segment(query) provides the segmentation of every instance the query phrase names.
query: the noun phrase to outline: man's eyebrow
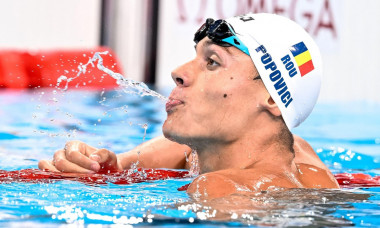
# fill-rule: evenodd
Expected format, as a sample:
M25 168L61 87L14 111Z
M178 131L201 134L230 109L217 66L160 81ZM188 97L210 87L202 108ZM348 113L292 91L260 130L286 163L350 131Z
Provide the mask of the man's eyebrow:
M202 45L203 48L207 48L206 47L216 43L212 42L214 41L208 40L206 41L202 44ZM194 48L196 49L199 43L198 43L196 44L195 44Z
M228 54L232 55L232 54L228 48L230 46L223 46L212 41L212 40L209 40L205 41L202 45L203 48L206 48L211 45L216 45L224 49ZM199 44L195 44L194 47L196 49L198 45Z

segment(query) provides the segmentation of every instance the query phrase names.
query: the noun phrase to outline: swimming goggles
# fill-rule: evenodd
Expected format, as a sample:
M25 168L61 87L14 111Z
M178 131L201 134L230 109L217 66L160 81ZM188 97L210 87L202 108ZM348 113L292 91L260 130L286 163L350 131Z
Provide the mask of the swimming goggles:
M249 56L250 56L248 49L243 43L237 36L232 26L224 20L215 20L208 18L204 24L197 31L194 36L194 41L197 45L206 35L215 43L222 46L228 46L232 45L242 51Z

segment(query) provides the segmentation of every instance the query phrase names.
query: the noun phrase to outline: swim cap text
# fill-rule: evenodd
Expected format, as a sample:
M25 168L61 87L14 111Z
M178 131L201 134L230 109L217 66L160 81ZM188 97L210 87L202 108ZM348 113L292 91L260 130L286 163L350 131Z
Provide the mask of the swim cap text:
M264 69L272 71L269 75L270 80L274 83L274 87L281 98L282 103L284 104L286 108L287 108L289 104L293 101L293 99L283 78L281 75L281 71L277 69L277 67L271 56L263 45L262 45L255 49L258 54L260 52L264 54L261 57L261 61L264 65ZM289 64L289 69L291 69L290 65L292 64ZM293 66L294 68L294 63ZM290 71L289 74L290 76Z
M292 63L291 59L289 55L285 55L287 56L284 56L281 60L285 66L286 70L289 72L289 76L292 77L296 75L297 73L297 71L295 67L293 61Z

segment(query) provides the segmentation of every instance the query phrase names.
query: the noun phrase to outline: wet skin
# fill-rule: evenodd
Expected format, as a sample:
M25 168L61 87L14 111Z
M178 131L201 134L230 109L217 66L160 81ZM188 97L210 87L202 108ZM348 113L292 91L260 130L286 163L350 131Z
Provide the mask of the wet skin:
M163 132L166 138L160 137L141 145L129 152L117 155L110 151L91 147L79 141L69 142L64 149L56 152L53 161L40 161L39 168L56 171L90 173L107 170L118 171L129 168L137 159L137 151L141 152L139 158L140 166L148 168L184 168L189 166L185 159L184 153L189 155L191 150L197 151L201 175L196 178L189 187L188 191L192 196L214 198L249 191L262 191L272 187L295 188L338 188L338 184L331 173L321 161L307 142L298 137L294 137L294 146L284 141L280 133L285 126L278 108L271 98L261 80L253 80L259 75L249 56L234 47L225 48L214 44L206 37L196 46L196 57L173 71L172 77L177 86L173 91L166 106L168 115L163 127Z
M198 153L201 175L195 179L187 191L192 194L200 194L209 198L220 197L242 191L261 191L273 186L288 188L338 188L337 184L329 171L306 163L295 163L294 152L290 146L283 143L279 133L284 126L279 109L274 103L261 81L254 79L258 74L250 58L235 47L224 48L213 43L206 37L196 46L196 58L173 71L172 76L177 86L169 97L171 105L167 108L168 116L163 127L163 134L169 139L182 144L186 144Z

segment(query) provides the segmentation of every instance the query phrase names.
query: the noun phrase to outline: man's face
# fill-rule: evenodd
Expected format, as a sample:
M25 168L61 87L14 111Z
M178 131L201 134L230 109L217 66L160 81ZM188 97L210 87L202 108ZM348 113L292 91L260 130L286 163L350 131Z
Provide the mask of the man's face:
M172 72L172 77L177 86L173 90L169 98L166 108L168 115L163 127L163 131L165 136L170 139L177 142L190 145L194 142L204 141L205 143L215 141L225 142L237 140L245 131L248 128L254 127L260 112L260 100L264 99L268 94L261 80L253 80L258 74L250 57L234 47L222 47L213 43L206 37L197 44L196 49L196 57L191 61L179 67Z

